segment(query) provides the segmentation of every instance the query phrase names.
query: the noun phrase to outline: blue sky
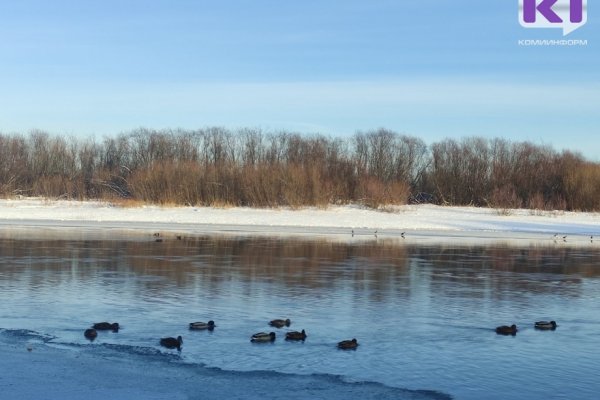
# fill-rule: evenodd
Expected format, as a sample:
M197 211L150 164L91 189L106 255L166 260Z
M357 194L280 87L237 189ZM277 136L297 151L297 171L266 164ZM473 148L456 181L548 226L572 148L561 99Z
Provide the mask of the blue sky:
M56 134L105 136L142 127L153 128L252 127L342 136L381 127L420 137L428 143L448 137L457 138L469 136L502 137L580 151L589 158L600 162L600 47L599 12L590 4L587 24L565 38L587 40L588 46L518 46L518 39L563 39L559 29L525 29L518 24L518 0L458 0L416 1L410 0L280 1L251 0L191 1L113 1L20 0L0 2L0 131L7 133L42 129Z

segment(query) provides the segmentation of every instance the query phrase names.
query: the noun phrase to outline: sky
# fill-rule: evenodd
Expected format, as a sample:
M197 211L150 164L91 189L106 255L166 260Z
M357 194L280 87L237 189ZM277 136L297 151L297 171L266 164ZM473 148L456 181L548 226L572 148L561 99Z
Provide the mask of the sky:
M600 10L590 1L587 23L564 38L561 29L526 29L519 24L519 0L343 0L272 1L268 0L110 0L96 1L66 0L0 0L0 133L26 133L36 128L53 134L104 137L143 127L152 129L222 127L234 129L245 127L344 137L381 127L423 139L428 144L446 138L499 137L577 151L593 161L600 161L600 26ZM534 40L587 40L586 46L523 46L519 43Z

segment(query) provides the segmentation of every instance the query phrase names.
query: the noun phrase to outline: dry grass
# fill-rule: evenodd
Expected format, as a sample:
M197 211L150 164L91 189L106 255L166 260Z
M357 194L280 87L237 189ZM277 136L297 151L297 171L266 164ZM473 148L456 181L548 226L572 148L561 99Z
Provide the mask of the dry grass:
M138 199L124 198L112 198L114 199L110 199L109 204L112 206L119 208L140 208L146 205L147 205L147 203L143 201Z

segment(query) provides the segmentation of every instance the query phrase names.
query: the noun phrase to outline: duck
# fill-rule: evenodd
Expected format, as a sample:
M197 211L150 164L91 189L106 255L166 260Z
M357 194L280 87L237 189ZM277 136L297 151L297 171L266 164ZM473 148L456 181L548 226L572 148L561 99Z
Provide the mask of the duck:
M356 338L354 338L350 340L344 340L339 342L337 346L340 349L348 350L352 349L356 349L358 347L358 343Z
M556 329L557 325L555 321L536 321L534 327L535 325L535 329L544 330L552 330Z
M114 332L118 332L120 328L119 324L117 323L102 322L98 323L94 323L92 327L97 330L111 330Z
M516 335L517 331L518 330L516 325L514 324L510 326L502 325L504 326L499 326L495 329L497 334L510 335Z
M296 331L291 331L286 333L286 340L295 340L300 341L298 340L304 341L307 336L304 329L300 332Z
M286 320L280 319L274 319L269 322L269 325L277 328L281 328L285 326L289 327L291 324L291 323L290 319L284 319Z
M207 322L193 322L189 324L189 329L192 330L213 330L216 325L215 324L213 320L211 320Z
M97 333L96 329L91 328L84 330L84 335L87 339L91 341L95 340L98 334Z
M276 336L275 332L265 333L267 332L261 332L254 334L251 338L251 342L271 342L275 341L276 337Z
M169 337L163 338L160 339L160 345L167 348L177 348L177 350L181 350L181 346L183 342L183 340L181 336L176 337L178 338Z

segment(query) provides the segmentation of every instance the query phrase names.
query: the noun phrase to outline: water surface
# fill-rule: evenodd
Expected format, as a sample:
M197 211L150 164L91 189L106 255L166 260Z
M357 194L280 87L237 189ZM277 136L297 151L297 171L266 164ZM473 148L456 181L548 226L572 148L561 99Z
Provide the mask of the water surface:
M596 370L600 360L600 270L596 248L571 248L562 243L522 248L511 246L427 246L407 244L401 241L376 239L352 243L286 238L201 236L178 239L174 236L157 243L153 237L77 240L0 238L0 300L3 304L0 327L10 331L31 331L50 336L49 345L87 351L119 349L126 353L168 354L169 362L216 368L224 373L267 371L275 374L340 376L344 382L371 382L427 395L448 395L457 399L544 398L595 399L600 388ZM83 332L92 322L117 321L123 326L119 333L102 332L92 344L83 337ZM183 351L160 349L158 338L179 335L184 337ZM251 334L274 330L278 339L272 344L251 344ZM215 331L188 331L188 322L215 320ZM554 331L535 331L533 322L542 319L555 319L560 326ZM337 351L336 342L356 337L361 345L356 351ZM305 342L285 342L285 331L305 329L308 336ZM494 327L514 323L520 328L516 336L496 335ZM291 328L271 329L266 323L272 318L291 318Z

